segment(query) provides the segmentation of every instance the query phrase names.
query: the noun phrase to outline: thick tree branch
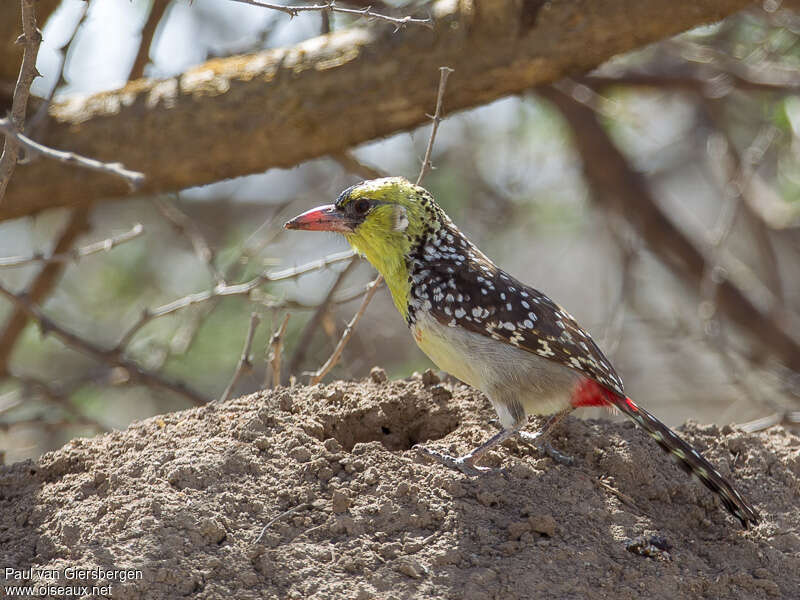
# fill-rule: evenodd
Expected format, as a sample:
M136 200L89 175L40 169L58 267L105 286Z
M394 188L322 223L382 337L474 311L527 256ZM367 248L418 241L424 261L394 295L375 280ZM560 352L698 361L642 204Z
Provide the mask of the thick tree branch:
M141 193L165 192L267 170L342 151L355 145L424 124L430 109L429 95L441 64L454 68L458 75L448 87L448 108L452 111L474 107L571 73L588 71L610 57L701 24L718 20L750 4L742 0L674 0L665 13L666 2L629 2L625 0L598 0L594 2L549 2L505 0L441 0L433 5L434 30L413 26L394 33L389 27L354 28L308 40L294 47L209 61L173 79L132 81L121 90L71 99L50 108L54 120L43 143L107 161L119 162L148 176ZM44 161L18 168L0 212L0 220L31 214L47 208L129 195L125 184L107 176L76 171Z
M682 279L698 290L702 283L708 260L703 250L681 231L661 208L652 194L644 176L633 170L598 121L594 111L562 92L547 86L536 91L555 104L572 129L574 143L583 160L584 174L593 192L592 196L595 201L611 211L619 214L631 224L651 250ZM732 281L725 279L719 283L716 295L717 309L761 346L764 352L773 355L794 371L800 371L800 340L794 332L789 318L779 319L761 309Z

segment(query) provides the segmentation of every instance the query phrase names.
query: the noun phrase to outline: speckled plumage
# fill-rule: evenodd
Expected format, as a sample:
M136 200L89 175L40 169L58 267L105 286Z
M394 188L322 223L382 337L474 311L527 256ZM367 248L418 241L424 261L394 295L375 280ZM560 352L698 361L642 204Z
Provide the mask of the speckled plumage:
M661 422L626 396L621 378L591 338L566 311L540 291L527 286L498 267L461 233L427 191L399 177L366 181L345 190L333 205L311 210L287 224L291 228L341 231L353 247L368 259L385 278L395 304L409 326L419 347L442 369L484 392L493 404L504 430L465 456L456 458L426 449L426 454L468 473L478 472L475 462L492 446L521 430L530 414L562 413L578 406L611 406L621 410L676 459L682 467L699 478L745 526L758 520L757 513L709 462Z

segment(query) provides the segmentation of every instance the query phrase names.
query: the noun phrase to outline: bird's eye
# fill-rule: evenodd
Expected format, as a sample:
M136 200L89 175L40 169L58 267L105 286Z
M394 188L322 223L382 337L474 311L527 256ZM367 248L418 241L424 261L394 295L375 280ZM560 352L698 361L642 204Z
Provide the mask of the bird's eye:
M370 207L370 202L365 199L359 199L354 203L353 208L356 214L361 215L365 215L368 211Z

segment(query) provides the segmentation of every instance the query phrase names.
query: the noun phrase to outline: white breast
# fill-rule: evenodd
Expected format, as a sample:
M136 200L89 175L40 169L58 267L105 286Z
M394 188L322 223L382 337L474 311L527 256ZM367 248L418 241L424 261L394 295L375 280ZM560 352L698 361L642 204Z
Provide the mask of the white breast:
M493 403L504 426L510 426L502 407L514 399L521 403L527 414L550 414L568 407L572 390L579 376L576 372L569 368L498 340L457 327L448 327L420 310L412 331L419 347L439 368L485 393Z

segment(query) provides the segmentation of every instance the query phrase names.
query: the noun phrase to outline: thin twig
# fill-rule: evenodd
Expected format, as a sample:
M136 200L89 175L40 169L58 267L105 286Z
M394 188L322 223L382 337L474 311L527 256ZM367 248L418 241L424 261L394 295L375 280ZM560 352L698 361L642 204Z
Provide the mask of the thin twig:
M431 18L421 19L408 16L397 18L382 14L373 12L370 7L359 9L344 8L336 6L334 0L324 4L303 6L290 6L267 3L256 0L232 0L232 1L282 12L292 17L298 16L301 12L320 11L341 13L365 17L390 23L394 25L396 29L402 28L409 24L421 25L433 30L433 22Z
M0 375L6 375L10 357L20 336L28 323L28 314L23 308L16 306L4 325L0 334ZM51 262L44 265L25 290L25 296L28 301L34 304L43 304L58 282L64 270L66 263ZM72 210L66 225L60 234L54 246L53 255L66 254L73 246L77 239L89 229L89 214L90 210L88 206L82 206Z
M232 285L218 285L211 289L187 295L154 309L145 309L138 320L123 334L117 346L118 350L126 348L136 333L145 325L151 321L193 305L201 304L213 298L233 296L242 296L250 294L253 290L263 284L296 278L307 273L325 268L333 264L350 259L354 254L353 250L332 254L315 261L299 266L269 273L265 272L244 283Z
M179 234L188 239L198 257L206 266L210 272L216 284L225 285L225 275L214 265L215 255L196 223L174 203L167 202L165 199L156 197L152 200L157 209Z
M386 174L375 168L365 164L358 160L350 150L332 155L332 158L344 169L349 172L367 179L385 178Z
M432 128L422 165L417 179L416 184L420 185L425 176L432 167L430 160L436 135L441 118L442 105L448 77L455 70L443 65L440 69L440 80L438 88L435 111L433 116L427 115L433 120Z
M166 10L170 3L170 0L154 0L151 6L150 12L141 33L141 38L136 57L129 73L128 80L133 80L138 79L144 76L144 70L149 61L149 55L155 32Z
M311 505L310 503L302 503L280 514L269 521L267 523L263 528L259 535L254 542L254 546L261 542L269 527L279 520L286 517L291 515L300 510Z
M230 398L240 377L246 372L252 371L253 365L250 356L252 345L256 330L261 321L260 316L254 312L251 315L249 327L242 353L238 364L231 380L218 402L225 402Z
M275 333L271 336L269 344L268 359L270 364L272 377L271 382L271 387L274 388L281 385L281 359L282 347L287 326L291 314L287 312L281 325Z
M343 351L356 325L364 313L372 298L383 280L381 275L378 275L370 284L366 295L360 307L346 327L333 353L323 365L316 371L311 374L310 381L310 385L316 384L333 368L340 358Z
M12 374L9 377L19 382L23 388L23 396L26 388L33 388L39 391L46 400L60 407L78 422L85 425L90 425L101 431L109 431L108 427L95 419L86 415L76 406L69 400L72 393L78 386L70 386L66 389L61 389L41 380L31 376Z
M15 141L18 146L22 146L31 152L54 160L63 163L72 165L90 170L106 173L122 178L128 183L132 190L139 189L145 178L143 173L126 169L122 163L106 163L70 152L53 149L32 140L23 134L11 119L0 119L0 130L6 137L6 144L10 140Z
M19 309L23 311L32 319L38 323L43 335L52 334L67 346L91 357L100 362L125 369L129 374L131 378L144 384L167 390L182 396L197 405L205 404L207 399L181 382L172 381L156 373L146 370L136 363L126 358L114 348L110 349L105 349L64 328L42 313L40 307L30 301L26 296L15 294L4 287L0 285L0 294L8 299Z
M599 478L593 481L600 487L611 493L625 504L634 509L641 514L652 519L652 515L638 506L634 500L629 496L618 490L601 479Z
M15 88L12 103L11 115L8 120L13 130L22 130L24 126L31 85L36 77L40 75L36 67L37 57L42 38L41 34L37 27L35 9L35 0L21 0L21 12L23 33L16 42L24 45L23 58ZM15 136L6 133L3 151L0 157L0 203L2 203L8 184L16 166L19 155L19 150L21 143Z
M305 356L306 352L310 346L317 329L327 313L334 298L339 288L347 277L355 268L359 261L358 257L354 256L345 268L338 275L323 301L322 301L312 317L306 324L295 347L295 350L289 362L288 372L293 373L298 369Z
M145 228L138 222L128 231L119 235L110 237L67 252L46 255L39 253L26 257L6 257L0 258L0 268L20 267L38 263L61 263L76 262L85 257L96 253L107 252L120 245L136 238L143 234Z

